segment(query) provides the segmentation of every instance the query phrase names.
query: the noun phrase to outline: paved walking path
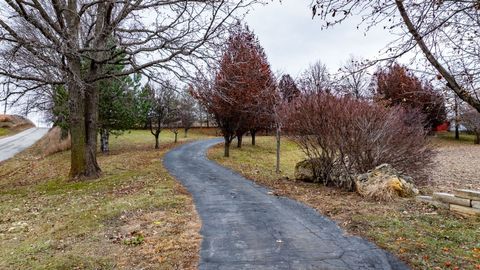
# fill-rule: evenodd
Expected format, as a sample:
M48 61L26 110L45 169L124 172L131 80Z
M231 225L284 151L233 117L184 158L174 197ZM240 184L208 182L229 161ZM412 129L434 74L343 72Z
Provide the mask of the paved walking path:
M40 139L48 132L48 128L31 128L17 134L0 139L0 162L8 159L12 157L18 153L24 150L32 145Z
M164 165L192 194L199 214L203 223L201 233L203 240L201 248L199 269L236 269L253 269L257 270L266 269L276 270L285 269L407 269L407 266L391 255L363 239L346 235L335 223L307 206L286 198L269 195L269 190L259 186L230 170L225 168L206 158L206 150L222 140L215 139L195 142L175 148L165 156Z

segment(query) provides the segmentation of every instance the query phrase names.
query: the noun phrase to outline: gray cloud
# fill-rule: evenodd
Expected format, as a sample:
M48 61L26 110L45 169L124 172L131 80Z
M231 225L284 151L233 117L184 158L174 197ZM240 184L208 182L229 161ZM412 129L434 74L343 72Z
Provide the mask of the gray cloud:
M311 63L320 60L328 66L331 71L335 72L350 55L359 56L370 59L378 57L379 53L394 37L389 32L378 27L370 30L365 37L363 30L357 30L357 26L360 21L360 17L354 17L341 24L327 30L321 30L322 22L317 18L312 20L311 11L309 7L310 0L283 0L282 3L274 1L264 6L258 6L246 16L246 21L258 37L267 54L273 70L289 73L295 77Z

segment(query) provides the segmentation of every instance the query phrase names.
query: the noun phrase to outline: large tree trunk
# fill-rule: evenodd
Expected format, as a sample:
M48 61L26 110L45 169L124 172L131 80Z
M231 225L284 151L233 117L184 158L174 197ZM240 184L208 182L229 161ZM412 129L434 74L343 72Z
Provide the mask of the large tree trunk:
M178 141L178 131L174 133L175 135L174 143L177 143Z
M96 160L96 138L97 134L96 130L98 106L98 90L95 84L86 85L82 72L82 60L79 55L73 53L68 55L65 60L69 68L69 73L66 75L68 79L67 85L69 93L71 141L72 141L70 177L74 179L88 179L100 177L101 171ZM66 20L67 24L66 32L64 34L68 37L66 46L75 50L78 46L79 41L80 19L75 16L67 16ZM68 10L76 10L77 1L68 1ZM89 71L89 75L96 75L96 65L91 65Z
M97 152L97 139L98 134L97 132L99 97L97 83L93 83L88 86L86 90L85 101L85 117L86 125L85 123L86 137L86 146L85 144L86 160L87 165L86 168L86 175L84 175L88 178L98 178L101 174L101 170L97 162L96 154Z
M107 129L102 129L101 132L101 149L102 153L106 153L105 154L109 152L109 130Z
M188 128L185 128L184 131L184 138L187 138Z
M258 131L251 129L253 130L250 130L252 142L252 145L255 146L256 144L256 132Z
M475 137L474 144L480 144L480 133L475 133Z
M86 141L85 134L86 136L84 116L84 93L78 83L72 81L68 83L69 95L70 124L71 144L71 155L70 178L83 178L86 173L86 156L85 149Z

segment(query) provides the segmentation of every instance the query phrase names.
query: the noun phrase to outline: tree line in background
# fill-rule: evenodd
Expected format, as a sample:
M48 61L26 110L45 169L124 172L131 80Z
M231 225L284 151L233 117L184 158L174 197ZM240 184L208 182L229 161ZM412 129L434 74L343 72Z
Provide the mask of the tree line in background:
M260 129L270 131L283 129L283 133L295 141L314 164L316 177L326 185L333 185L352 190L354 186L353 177L384 163L388 163L414 177L417 183L424 183L427 179L427 171L434 155L427 138L436 127L447 122L448 111L442 91L426 80L418 77L405 66L396 63L378 68L371 76L366 70L359 68L361 64L354 58L349 59L336 75L331 75L326 66L319 62L313 64L296 79L287 74L277 77L272 73L265 54L256 37L246 26L238 25L231 33L216 69L208 74L200 74L196 84L192 85L192 93L214 118L224 137L225 156L229 157L229 149L234 139L237 138L237 147L241 147L243 136L249 132L255 145L255 135Z
M176 143L178 138L179 128L183 129L185 138L189 130L195 123L202 124L203 110L186 89L181 88L170 81L158 85L151 83L141 86L141 75L135 75L101 81L100 86L98 125L98 131L100 139L100 150L104 153L109 153L109 139L111 134L117 136L130 129L149 129L155 139L155 148L159 149L159 136L162 130L167 129L174 133ZM68 94L63 86L59 86L52 90L54 95L48 111L49 119L54 125L61 128L63 138L68 135L70 129L68 103Z
M70 175L72 179L99 178L101 171L96 159L98 127L103 124L98 121L101 91L110 87L101 87L103 83L110 84L129 75L140 73L148 79L160 81L168 74L181 78L189 78L189 71L207 64L211 58L215 58L217 49L223 40L225 32L243 10L256 3L256 0L225 1L127 1L120 0L98 1L72 0L70 1L1 1L0 6L0 79L12 86L13 90L3 93L2 99L8 99L14 103L23 98L28 100L28 106L36 105L41 106L51 101L52 90L63 86L67 93L69 129L72 141Z
M176 140L180 129L185 128L185 135L199 114L212 115L225 140L225 156L229 155L230 146L235 138L240 148L244 135L250 134L254 146L256 134L261 130L276 131L278 150L282 130L299 144L312 159L318 161L325 181L351 189L347 173L353 174L368 167L374 168L380 160L410 170L412 174L422 175L416 161L428 165L425 135L452 116L458 131L459 123L476 134L476 143L480 143L478 87L478 56L475 42L479 34L477 17L471 17L478 9L478 1L425 1L420 4L394 1L315 0L312 13L321 17L329 27L346 19L357 9L367 12L364 22L373 27L384 21L386 14L401 14L388 21L393 29L405 24L409 32L401 35L396 47L390 47L389 65L380 67L371 75L368 68L379 62L352 58L334 75L320 61L311 65L296 80L287 74L273 74L264 51L252 31L236 21L236 12L255 4L256 0L236 1L67 1L38 2L8 1L0 4L0 74L9 87L1 100L11 99L14 104L22 98L28 98L28 108L37 107L50 111L53 122L71 135L72 143L70 176L76 179L97 178L101 172L96 160L97 138L100 134L101 150L107 153L109 137L132 127L142 127L150 130L158 148L160 131L167 128L173 131ZM406 66L395 64L395 60L416 48L426 56L428 66L422 71L430 81L420 78ZM396 151L405 154L405 161L399 161L389 154L384 154L389 160L379 158L377 153L392 153ZM151 25L143 15L162 19ZM416 144L407 142L407 136L418 139ZM363 148L354 142L361 142L369 148ZM370 154L360 157L360 150ZM324 112L329 107L334 114Z

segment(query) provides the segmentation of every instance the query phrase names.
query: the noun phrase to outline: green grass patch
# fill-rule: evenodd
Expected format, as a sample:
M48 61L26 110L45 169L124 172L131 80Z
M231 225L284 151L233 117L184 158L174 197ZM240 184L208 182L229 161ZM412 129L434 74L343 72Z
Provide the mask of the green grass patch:
M448 143L472 144L474 144L475 137L473 134L469 134L464 132L461 132L458 140L455 139L455 132L437 132L435 136L435 140L438 141Z
M223 155L223 144L216 146L210 153L209 157L214 160L229 167L233 167L242 172L253 172L256 179L257 178L261 178L265 180L273 180L277 178L284 177L293 178L295 164L305 158L304 154L297 146L294 142L282 138L281 143L280 174L276 175L276 141L274 137L264 136L259 136L256 141L257 146L252 146L248 138L245 138L242 148L238 149L235 143L232 144L230 152L230 158L225 158Z
M0 128L0 137L3 136L5 136L9 134L10 132L8 129L4 128Z
M393 252L399 256L409 261L412 266L416 269L456 269L478 269L480 260L480 219L461 219L448 213L437 214L426 214L423 212L418 212L407 215L399 215L395 213L390 216L370 214L372 215L356 216L353 217L354 222L360 222L367 225L368 229L365 231L365 235L381 246Z

